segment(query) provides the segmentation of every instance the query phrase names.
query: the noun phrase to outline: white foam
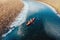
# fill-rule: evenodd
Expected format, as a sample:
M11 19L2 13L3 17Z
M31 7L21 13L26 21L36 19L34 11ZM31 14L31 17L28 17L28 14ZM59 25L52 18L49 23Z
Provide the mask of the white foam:
M54 11L55 13L58 17L60 17L60 13L59 15L55 8L48 4L43 2L39 2L47 6L52 9L53 13Z
M14 23L13 21L12 23L9 27L13 28L11 29L6 33L1 36L4 37L5 37L15 29L13 27L15 26L16 27L20 25L25 22L27 16L28 8L28 4L26 2L22 2L24 3L24 8L23 9L15 19Z
M19 25L20 25L25 22L27 16L28 8L28 4L27 3L23 1L25 7L23 9L15 19L14 23L13 21L12 23L9 27L13 28L11 29L6 33L2 35L2 37L6 37L10 32L14 30L13 26L14 27L15 25L15 27ZM50 8L59 16L60 16L60 15L58 15L56 10L51 6L45 3L41 2L39 3L41 3L48 6Z

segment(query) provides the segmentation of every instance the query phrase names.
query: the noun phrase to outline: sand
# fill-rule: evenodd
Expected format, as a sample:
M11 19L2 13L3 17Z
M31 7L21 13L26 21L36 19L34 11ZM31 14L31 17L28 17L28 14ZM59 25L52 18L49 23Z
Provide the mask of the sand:
M20 0L0 0L0 35L4 34L7 28L10 28L7 26L11 24L12 21L13 23L13 21L18 14L19 14L20 10L22 10L23 6L23 5L22 1L21 3Z
M55 8L58 13L60 14L60 0L36 0L40 2L40 1L48 4Z
M0 0L0 35L4 34L6 29L10 27L7 26L11 24L12 21L13 23L13 21L18 14L19 14L20 10L22 10L23 6L23 4L24 3L20 2L20 0ZM58 13L60 13L60 0L36 0L40 2L41 1L46 3L50 5L55 8Z

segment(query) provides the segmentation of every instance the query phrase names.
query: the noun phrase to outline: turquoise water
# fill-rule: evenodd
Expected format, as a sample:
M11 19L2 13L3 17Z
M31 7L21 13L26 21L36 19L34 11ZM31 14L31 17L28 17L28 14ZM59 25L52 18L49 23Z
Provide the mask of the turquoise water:
M57 16L56 12L51 9L51 8L44 4L36 2L27 2L27 3L29 7L29 8L26 20L21 26L17 27L9 34L5 37L4 36L3 40L46 40L44 39L49 40L56 40L52 38L56 38L59 39L60 37L59 33L60 34L59 30L60 32L60 17L58 16ZM34 18L35 18L34 24L33 22L30 26L28 26L26 24L26 22L31 19ZM17 35L18 30L20 30L21 33L22 31L22 33L18 35L18 33ZM19 28L20 28L21 29L19 29ZM48 38L48 36L49 36L49 37Z

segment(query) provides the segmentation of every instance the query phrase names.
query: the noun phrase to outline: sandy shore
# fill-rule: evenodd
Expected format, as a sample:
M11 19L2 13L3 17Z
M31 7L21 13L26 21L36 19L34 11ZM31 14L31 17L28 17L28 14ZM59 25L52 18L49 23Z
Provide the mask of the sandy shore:
M50 5L55 8L58 13L60 14L60 0L36 0L40 2L41 1L46 3Z
M19 1L21 0L0 0L0 35L1 35L5 32L8 27L7 27L10 23L11 25L11 23L15 18L18 14L22 8L23 6L22 2Z
M0 35L3 34L6 29L6 28L10 23L11 25L11 23L18 14L22 8L23 6L22 2L19 1L21 0L0 0ZM51 5L52 6L58 11L59 14L60 12L60 0L36 0L40 2L41 1Z

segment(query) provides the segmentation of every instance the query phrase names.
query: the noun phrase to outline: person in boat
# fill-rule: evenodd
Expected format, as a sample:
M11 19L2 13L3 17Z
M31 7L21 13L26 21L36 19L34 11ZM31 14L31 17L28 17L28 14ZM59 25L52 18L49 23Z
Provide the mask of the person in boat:
M10 14L9 13L3 15L6 15L7 17L11 18L10 21L7 22L7 25L9 23L9 25L8 26L5 26L6 27L10 29L7 32L2 34L1 36L2 36L2 40L60 40L60 35L59 34L60 34L60 31L59 30L60 30L60 17L57 11L53 7L45 3L42 2L36 2L36 1L22 1L20 2L20 1L18 1L16 2L16 0L14 1L11 0L12 3L16 2L17 4L15 4L15 5L14 4L12 5L12 4L9 3L9 2L8 3L11 4L9 5L10 7L13 6L13 8L11 8L11 10L9 9L9 6L8 8L10 13ZM13 22L11 22L11 24L10 24L10 21L13 21ZM11 17L14 17L14 19L11 18ZM22 6L20 4L22 3ZM8 4L6 4L8 6ZM7 20L6 18L5 20ZM8 17L11 16L11 17ZM17 5L17 4L19 4ZM15 8L13 9L13 8ZM18 11L16 12L16 11ZM15 13L17 13L15 14ZM12 14L10 15L10 14ZM8 1L8 0L7 1ZM5 2L5 1L4 2ZM11 6L10 5L11 5ZM14 5L14 6L13 5ZM15 5L16 5L16 6ZM20 5L20 6L19 5ZM16 8L17 7L17 8ZM23 7L23 8L22 7ZM21 8L22 8L22 9ZM14 11L15 10L15 11ZM21 10L21 11L20 10ZM17 14L18 13L18 14ZM7 15L8 14L8 15ZM8 15L9 15L9 16ZM16 15L16 16L15 16ZM5 17L5 16L4 16ZM9 20L9 19L8 19ZM3 27L4 27L4 26Z

